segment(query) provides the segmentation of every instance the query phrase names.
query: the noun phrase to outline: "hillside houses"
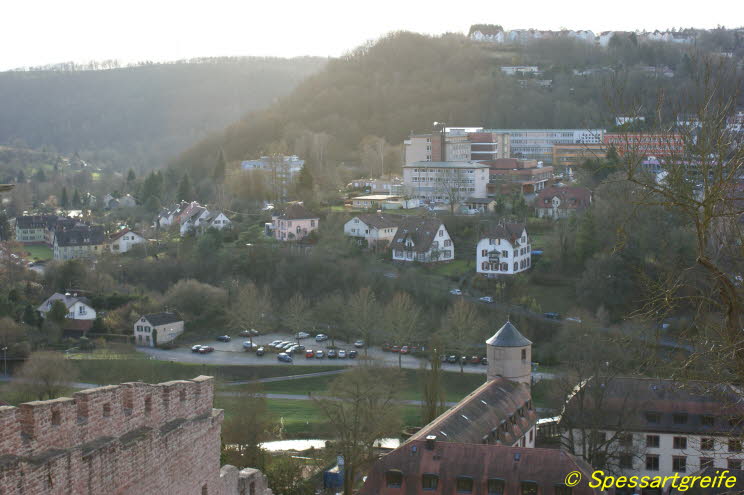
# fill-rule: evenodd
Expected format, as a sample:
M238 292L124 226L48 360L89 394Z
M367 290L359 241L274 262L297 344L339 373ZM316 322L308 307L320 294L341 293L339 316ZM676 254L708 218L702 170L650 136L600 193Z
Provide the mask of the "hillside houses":
M482 233L476 249L476 272L490 278L500 275L512 275L526 271L531 267L531 243L524 224L518 223L505 223L490 225Z
M277 211L272 216L272 223L266 225L267 233L271 235L276 239L285 242L303 240L319 227L320 217L316 214L311 212L300 203L292 203L286 207L283 211Z
M102 253L106 246L106 239L103 227L99 226L92 226L85 224L78 224L71 228L55 232L54 238L52 246L54 260L64 261L74 259L90 259Z
M145 243L146 239L141 234L127 228L124 228L109 236L108 244L110 252L115 254L128 252L133 247L136 245Z
M392 243L392 261L415 262L437 262L450 261L454 259L454 246L451 238L445 226L441 220L435 217L408 217L401 221Z
M56 302L62 303L67 310L65 320L62 324L62 329L67 336L73 336L77 337L85 335L92 327L97 314L90 301L87 297L79 296L75 293L55 293L43 302L37 309L42 318L46 318Z
M221 230L232 227L232 222L221 210L204 206L195 201L189 202L182 201L169 208L163 209L158 215L155 220L155 226L159 228L169 228L175 224L178 228L179 234L183 236L190 232L199 234L211 228Z
M402 220L400 216L378 213L373 214L362 214L355 216L344 225L344 235L356 238L370 247L379 248L385 247L391 243L395 235Z

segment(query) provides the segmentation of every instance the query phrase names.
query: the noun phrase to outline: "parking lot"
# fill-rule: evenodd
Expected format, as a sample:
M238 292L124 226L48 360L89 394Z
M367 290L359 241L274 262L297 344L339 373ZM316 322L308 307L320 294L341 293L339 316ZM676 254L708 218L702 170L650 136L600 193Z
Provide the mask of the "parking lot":
M352 343L336 339L334 343L337 349L357 350L360 356L355 359L306 358L304 352L293 355L293 363L284 363L277 360L278 351L269 348L268 344L275 340L298 342L288 333L270 333L253 337L253 342L266 348L265 356L258 356L253 352L244 351L243 344L250 338L233 336L231 342L220 342L215 339L199 341L194 343L214 347L214 352L203 354L191 352L191 345L169 350L150 348L139 348L156 359L180 362L231 365L241 365L318 366L322 365L355 366L365 355L365 349L356 349ZM391 365L398 366L399 353L383 352L380 347L372 347L367 350L367 357ZM328 351L331 344L331 339L317 344L313 336L299 340L307 349ZM411 355L401 355L401 363L404 368L417 369L421 367L422 359ZM465 366L465 372L486 374L486 366L469 364ZM459 371L459 365L444 363L443 370Z

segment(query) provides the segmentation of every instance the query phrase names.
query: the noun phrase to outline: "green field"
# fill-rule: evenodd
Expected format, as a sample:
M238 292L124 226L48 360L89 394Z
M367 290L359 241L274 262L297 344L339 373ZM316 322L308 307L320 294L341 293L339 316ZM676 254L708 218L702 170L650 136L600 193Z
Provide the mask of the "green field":
M23 249L28 253L27 257L34 261L43 261L52 259L53 256L53 252L51 248L45 245L25 245Z

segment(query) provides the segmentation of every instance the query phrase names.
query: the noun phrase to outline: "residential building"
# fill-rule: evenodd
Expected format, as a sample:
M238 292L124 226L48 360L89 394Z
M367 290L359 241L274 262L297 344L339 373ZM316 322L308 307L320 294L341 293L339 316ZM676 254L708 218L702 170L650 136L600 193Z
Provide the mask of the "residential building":
M280 241L300 241L304 239L319 227L319 216L309 211L301 203L292 203L283 210L272 215L272 220L271 229L275 238Z
M106 247L106 239L102 226L92 226L80 224L70 229L58 231L54 233L53 250L53 260L87 259L94 257L103 252Z
M397 261L439 262L446 261L454 260L454 245L444 224L436 217L409 216L401 220L392 242L392 260Z
M575 168L581 165L587 160L602 159L606 158L607 154L608 146L603 143L597 143L593 144L554 144L552 147L552 165L561 172L565 171L568 176L572 176Z
M403 197L398 195L376 194L371 195L359 196L351 198L352 204L353 207L359 209L382 209L384 203L392 201L400 201Z
M490 278L500 275L512 275L526 271L531 267L531 244L525 226L519 223L505 223L488 225L482 232L476 248L476 271Z
M184 332L184 322L180 316L174 312L162 312L158 313L143 315L138 318L134 324L134 329L135 344L139 346L144 346L153 347L173 341Z
M344 225L344 235L354 237L365 241L367 245L371 247L382 248L388 246L392 241L402 220L400 216L380 213L372 214L360 214L355 216Z
M509 75L514 75L523 76L528 75L538 76L542 74L542 71L540 71L538 66L501 66L500 69L502 73Z
M56 221L58 215L32 215L28 216L17 216L15 223L15 237L16 241L26 244L41 244L48 243L47 238L47 234L48 226L51 221Z
M403 182L401 177L395 176L391 177L386 177L362 179L356 179L347 184L347 188L352 189L360 189L367 190L372 194L391 194L398 195L403 193Z
M453 407L424 427L391 453L382 456L373 466L359 495L417 494L434 493L581 495L600 494L588 487L593 469L582 460L558 449L535 449L537 414L531 398L531 343L508 321L495 335L486 341L488 368L486 382ZM565 486L566 474L577 471L582 474L579 484L572 487Z
M488 195L507 194L516 191L523 195L529 196L544 189L553 178L553 166L544 166L535 160L523 160L512 158L506 158L483 163L489 166L489 182L487 189Z
M241 162L242 169L246 171L253 170L260 170L266 172L270 177L269 181L275 195L286 197L289 191L290 186L294 180L298 177L302 169L305 164L304 160L295 155L289 156L263 156L259 159L255 160L246 160Z
M217 230L221 230L232 227L232 223L223 212L216 210L210 210L208 214L204 219L202 223L199 227L203 230L212 228Z
M209 210L206 206L202 206L197 203L186 208L185 212L174 217L179 219L180 225L179 229L181 236L185 235L190 232L200 234L211 228L219 230L231 227L231 222L220 210Z
M559 144L602 144L605 131L601 129L486 129L485 132L504 133L509 135L511 157L541 161L546 164L552 164L553 152L553 146Z
M681 135L675 134L653 133L606 133L603 139L604 144L609 148L611 145L621 155L628 153L632 153L640 157L647 157L651 156L659 158L664 158L674 156L678 158L681 157L684 151L684 141Z
M126 253L134 246L138 244L142 244L146 242L146 239L140 234L127 228L124 228L113 234L109 238L108 242L110 251L113 253Z
M539 192L534 203L536 215L540 218L554 218L552 219L566 218L586 209L590 206L592 198L592 194L590 190L583 187L561 186L553 186Z
M447 203L456 203L470 197L486 197L489 179L488 166L480 163L472 162L458 162L417 162L403 166L403 179L406 190L410 192L411 196L426 201L441 201Z
M644 476L662 476L691 473L710 467L721 469L741 469L744 462L744 450L742 446L742 432L744 412L739 388L732 385L690 381L686 382L653 378L616 377L612 378L594 377L581 385L585 390L583 394L575 393L569 398L562 415L561 424L565 431L565 445L580 449L583 438L582 431L588 431L612 445L606 450L615 454L612 460L608 459L621 474Z
M42 318L46 318L47 314L52 308L53 304L57 301L61 302L67 309L67 313L65 317L65 321L61 324L61 328L65 337L80 337L85 335L92 327L97 314L89 299L85 297L80 297L76 294L64 293L66 294L55 293L40 305L37 309Z
M103 205L105 209L129 208L137 206L137 202L135 198L129 194L124 195L119 197L118 198L108 193L103 200Z
M472 213L477 212L481 214L486 214L495 212L496 206L496 200L489 198L468 198L461 203L463 208L466 210L466 213Z

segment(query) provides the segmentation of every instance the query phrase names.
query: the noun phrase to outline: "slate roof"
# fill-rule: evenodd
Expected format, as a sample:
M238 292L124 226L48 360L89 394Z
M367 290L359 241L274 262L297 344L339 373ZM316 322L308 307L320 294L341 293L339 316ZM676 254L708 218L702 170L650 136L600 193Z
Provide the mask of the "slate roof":
M525 347L533 343L522 335L511 322L507 321L493 336L486 341L486 344L496 347Z
M529 386L499 377L483 384L457 404L413 435L409 441L425 439L429 435L435 435L441 442L487 443L511 445L537 423L537 414L532 407Z
M55 215L29 215L25 216L20 216L16 218L16 227L22 229L36 229L45 228L49 225L50 221L56 221L58 217Z
M56 231L55 238L57 245L62 246L90 246L103 244L105 240L105 235L102 226L94 226L80 225L68 230Z
M438 231L443 224L442 221L435 217L429 217L411 216L402 220L392 242L392 247L403 246L406 239L410 237L414 244L413 251L418 252L428 252L435 237Z
M402 220L401 215L392 215L377 213L372 213L368 214L360 214L356 216L361 221L367 225L378 229L387 228L398 227Z
M173 312L161 312L159 313L149 314L141 316L140 319L145 318L150 323L154 326L159 326L171 323L174 323L183 321L181 317L177 313Z
M591 202L591 192L588 188L567 186L561 187L554 186L546 188L539 192L534 203L536 208L552 208L552 199L557 196L560 200L560 204L557 209L575 209L575 210L587 208Z
M56 301L61 301L68 309L77 302L81 302L91 307L92 307L90 300L86 297L59 293L56 293L51 296L36 309L41 312L47 312L52 304Z
M303 205L298 204L294 203L287 206L278 216L279 219L286 220L314 219L320 218L315 214L306 209Z
M493 224L488 224L484 229L481 235L482 239L487 238L492 239L506 239L513 244L519 239L521 239L522 233L525 232L525 225L520 223L510 223Z
M602 400L600 421L610 429L620 424L626 430L667 433L708 434L744 434L744 403L740 390L732 385L695 381L688 382L651 378L621 377L605 380L600 377L588 381L583 387L602 387L602 393L592 393L590 389L584 396L584 409L591 406L594 397ZM575 394L569 399L563 414L567 425L579 425L584 420L595 423L597 419L594 414L590 419L578 413L581 402ZM706 419L713 424L703 424Z
M562 450L557 449L525 448L493 445L441 442L437 440L430 449L425 440L409 441L392 452L380 458L373 466L359 495L385 495L390 494L423 495L427 493L458 494L456 483L459 476L473 478L473 494L486 494L489 479L503 480L505 494L522 494L521 483L529 481L538 484L538 493L553 494L556 486L563 485L568 472L577 471L582 472L581 481L571 489L572 495L593 495L601 492L588 487L593 469L588 463ZM400 488L387 487L386 473L392 471L402 474L402 484ZM425 474L438 476L438 485L436 490L423 489L421 477Z

